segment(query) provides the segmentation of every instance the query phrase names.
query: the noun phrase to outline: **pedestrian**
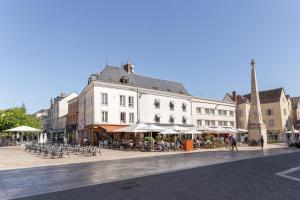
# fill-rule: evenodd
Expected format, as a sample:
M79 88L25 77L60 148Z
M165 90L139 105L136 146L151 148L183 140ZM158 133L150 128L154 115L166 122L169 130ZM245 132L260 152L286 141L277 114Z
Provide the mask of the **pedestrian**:
M233 152L235 148L238 152L238 150L235 138L232 136L231 139L231 144Z
M232 135L230 135L227 140L228 142L229 149L232 151L233 150L232 139L233 139Z
M264 146L264 138L262 134L260 139L261 147L263 150Z

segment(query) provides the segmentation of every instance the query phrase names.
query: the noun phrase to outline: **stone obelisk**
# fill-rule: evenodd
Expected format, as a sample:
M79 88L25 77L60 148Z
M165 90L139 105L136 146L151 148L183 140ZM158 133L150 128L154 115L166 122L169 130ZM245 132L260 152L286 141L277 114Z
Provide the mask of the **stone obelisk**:
M262 135L264 139L264 143L267 144L267 133L265 123L264 125L262 114L260 100L258 89L257 79L256 74L256 70L255 63L254 59L252 59L251 64L252 68L251 77L251 100L250 104L251 104L249 116L248 127L249 133L248 138L249 136L249 141L253 141L254 140L258 142L259 142Z

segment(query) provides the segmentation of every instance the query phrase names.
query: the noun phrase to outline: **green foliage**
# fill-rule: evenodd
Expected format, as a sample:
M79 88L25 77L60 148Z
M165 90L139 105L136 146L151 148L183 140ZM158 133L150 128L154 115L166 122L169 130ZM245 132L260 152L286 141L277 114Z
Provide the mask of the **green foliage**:
M152 137L148 137L150 136L146 137L145 138L144 137L145 141L149 141L150 143L151 140L154 141L154 138Z
M1 110L0 113L0 133L4 131L5 130L13 128L18 126L25 125L30 126L36 128L42 128L42 124L41 120L33 116L29 115L26 114L26 110L25 106L23 106L21 107L12 108L5 110Z
M157 135L155 138L156 141L161 141L162 140L162 136L161 135Z

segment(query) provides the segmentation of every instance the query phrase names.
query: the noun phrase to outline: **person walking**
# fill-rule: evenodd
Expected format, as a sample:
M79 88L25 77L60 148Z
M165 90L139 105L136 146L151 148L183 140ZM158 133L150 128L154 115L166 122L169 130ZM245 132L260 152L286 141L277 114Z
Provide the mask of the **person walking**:
M231 137L231 142L232 150L233 152L235 148L238 152L237 144L235 139L232 135Z
M227 140L228 141L228 145L231 152L233 149L232 141L233 137L234 136L230 135Z
M264 138L262 134L260 139L261 147L263 150L264 146Z

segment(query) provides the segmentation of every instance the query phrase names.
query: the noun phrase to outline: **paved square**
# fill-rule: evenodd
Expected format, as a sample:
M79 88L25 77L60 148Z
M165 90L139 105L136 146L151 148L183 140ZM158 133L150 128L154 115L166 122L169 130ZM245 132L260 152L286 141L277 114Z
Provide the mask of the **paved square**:
M22 169L0 171L0 196L2 200L34 195L43 194L51 192L62 191L76 188L89 186L134 178L147 176L180 170L189 169L229 162L261 157L291 153L299 150L287 149L273 149L269 150L246 151L238 152L231 152L227 151L215 152L205 152L162 156L158 156L143 158L138 158L118 160L83 163L55 166L41 167ZM125 188L132 186L124 186Z

